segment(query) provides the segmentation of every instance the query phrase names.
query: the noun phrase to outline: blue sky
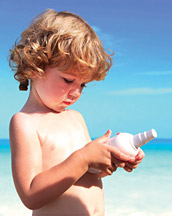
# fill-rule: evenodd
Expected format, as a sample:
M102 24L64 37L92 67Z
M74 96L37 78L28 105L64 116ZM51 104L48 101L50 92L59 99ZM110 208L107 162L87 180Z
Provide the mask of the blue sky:
M157 130L158 138L172 138L172 27L171 23L172 17L172 4L170 0L98 0L89 0L85 1L77 0L67 0L63 1L51 0L47 1L43 0L32 0L28 1L16 0L8 0L4 1L0 1L0 22L1 30L0 39L1 43L0 56L0 94L1 102L0 111L1 115L0 119L0 138L8 138L8 127L11 116L20 110L27 98L29 92L20 92L18 89L18 83L13 78L13 74L8 66L7 58L9 53L8 51L13 45L15 41L23 30L28 26L32 18L49 7L59 11L67 10L81 15L95 30L100 38L103 42L105 48L113 50L115 54L113 58L113 66L105 80L89 84L80 99L72 108L81 112L85 119L91 136L96 137L100 136L110 128L113 132L113 136L117 132L127 132L135 134L153 128Z

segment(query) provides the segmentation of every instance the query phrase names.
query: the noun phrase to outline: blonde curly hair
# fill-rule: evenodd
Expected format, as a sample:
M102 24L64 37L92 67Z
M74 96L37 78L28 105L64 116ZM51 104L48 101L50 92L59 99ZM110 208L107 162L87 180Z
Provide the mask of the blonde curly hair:
M54 67L58 67L61 71L78 76L80 78L89 82L94 80L98 81L104 79L112 64L112 58L104 49L101 42L93 29L89 26L87 22L77 15L69 12L57 12L51 9L47 9L47 10L35 17L29 27L22 33L19 41L15 43L14 49L10 50L10 55L9 64L13 71L15 71L14 78L20 82L19 90L26 90L29 84L29 80L31 80L38 76L42 77L44 74L44 70L46 66Z

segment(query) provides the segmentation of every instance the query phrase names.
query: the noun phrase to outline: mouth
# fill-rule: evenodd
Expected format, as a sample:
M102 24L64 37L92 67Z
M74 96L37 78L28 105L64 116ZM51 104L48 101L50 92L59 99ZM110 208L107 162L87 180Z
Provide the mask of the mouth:
M64 104L68 106L72 104L72 102L64 101L63 102Z

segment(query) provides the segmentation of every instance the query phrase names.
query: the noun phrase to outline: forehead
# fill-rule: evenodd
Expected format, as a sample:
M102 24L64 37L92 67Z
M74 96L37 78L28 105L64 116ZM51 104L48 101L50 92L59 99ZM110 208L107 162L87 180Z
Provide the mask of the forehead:
M75 72L67 71L63 71L56 67L47 67L44 72L45 72L45 77L46 75L50 75L50 74L55 77L55 76L59 76L73 80L75 80L86 83L90 82L88 80L88 79L83 77L81 73L80 75L80 72L76 71Z

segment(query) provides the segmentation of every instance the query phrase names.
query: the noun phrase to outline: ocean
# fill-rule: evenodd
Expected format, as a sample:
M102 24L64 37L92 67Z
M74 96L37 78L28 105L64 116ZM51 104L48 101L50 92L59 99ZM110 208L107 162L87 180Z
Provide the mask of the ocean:
M106 216L172 216L172 140L168 139L155 139L142 147L146 155L139 167L130 173L126 172L120 168L111 176L103 178L106 212ZM0 139L0 216L31 216L31 211L24 207L19 198L15 190L13 183L11 171L11 162L10 153L9 140Z

